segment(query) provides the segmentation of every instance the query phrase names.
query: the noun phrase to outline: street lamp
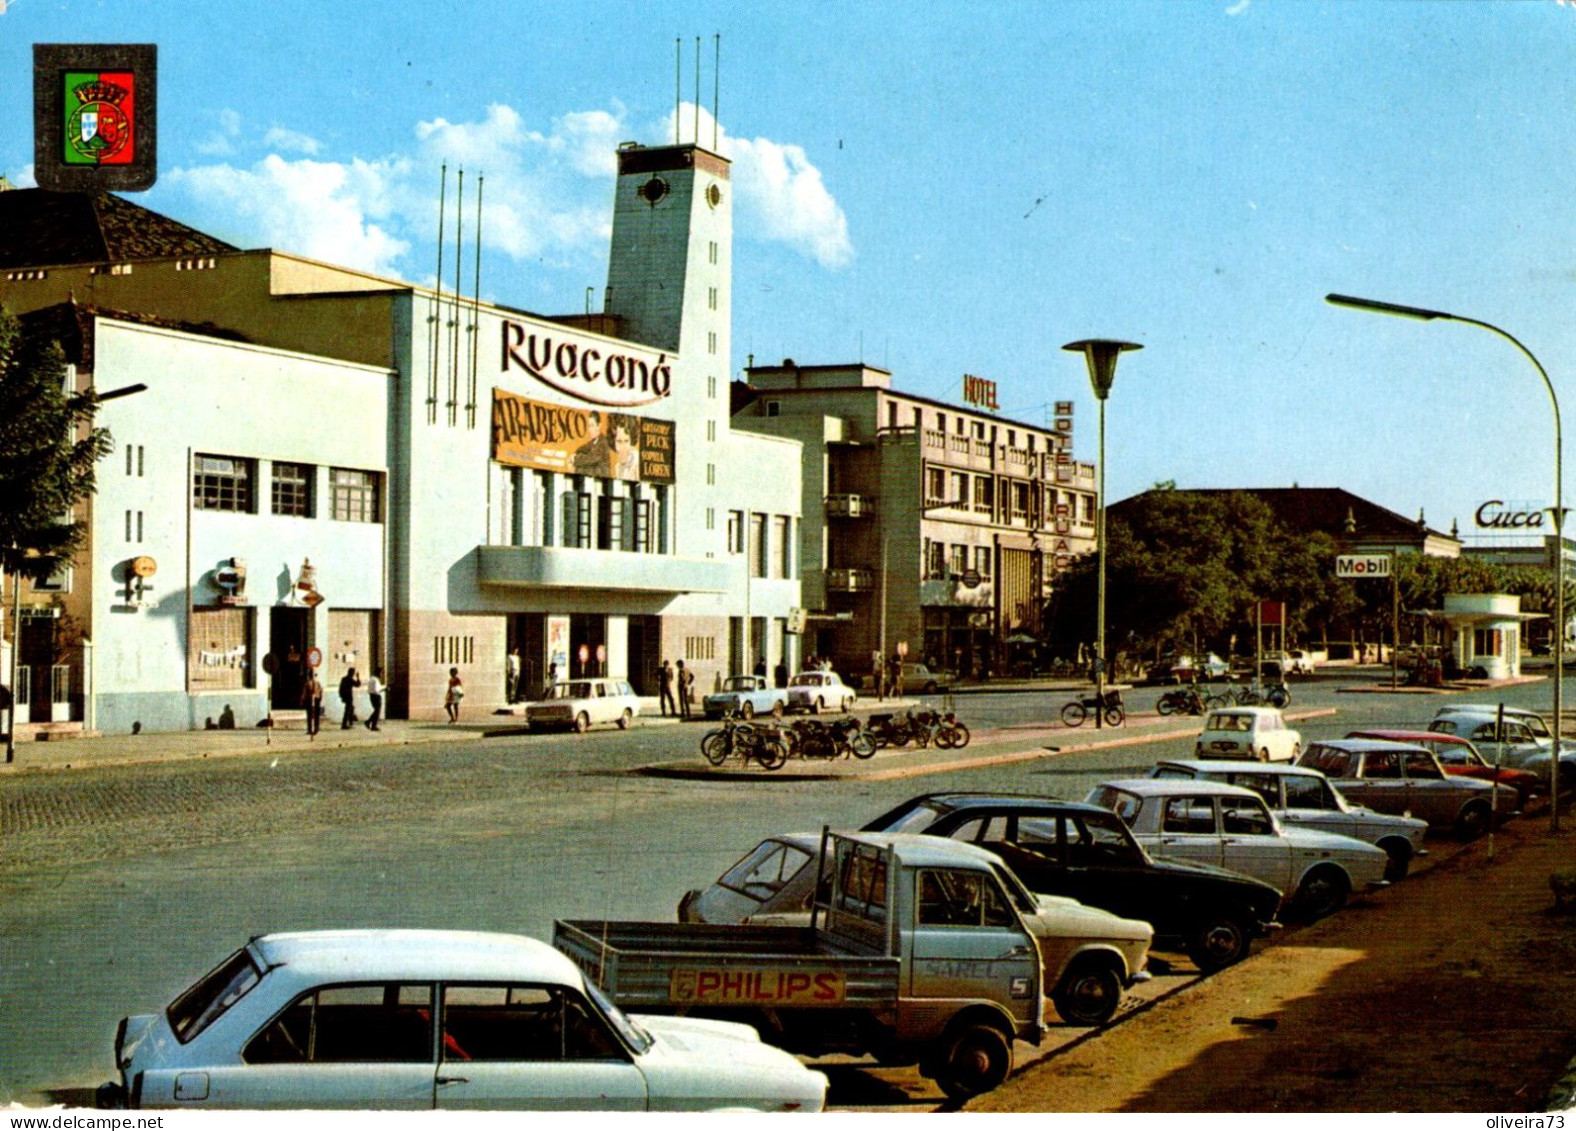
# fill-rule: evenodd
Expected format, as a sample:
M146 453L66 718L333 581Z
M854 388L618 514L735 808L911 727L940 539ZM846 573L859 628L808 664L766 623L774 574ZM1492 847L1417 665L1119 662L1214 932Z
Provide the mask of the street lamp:
M1565 644L1563 510L1562 481L1562 435L1558 398L1548 373L1529 349L1515 337L1503 329L1485 321L1444 312L1332 293L1326 296L1326 301L1334 305L1370 312L1426 321L1445 320L1480 327L1508 341L1522 353L1538 372L1548 393L1552 408L1554 428L1554 503L1551 509L1555 529L1553 554L1555 619L1554 646L1555 667L1553 702L1550 810L1551 831L1559 831L1558 813L1562 717L1563 654Z
M1142 349L1140 344L1114 340L1090 339L1068 343L1062 349L1085 354L1092 387L1099 404L1099 448L1097 470L1097 527L1096 531L1098 571L1097 596L1097 635L1095 669L1096 689L1099 705L1095 711L1096 727L1102 726L1106 677L1106 628L1105 605L1106 550L1105 519L1106 505L1105 406L1114 378L1116 363L1122 352Z

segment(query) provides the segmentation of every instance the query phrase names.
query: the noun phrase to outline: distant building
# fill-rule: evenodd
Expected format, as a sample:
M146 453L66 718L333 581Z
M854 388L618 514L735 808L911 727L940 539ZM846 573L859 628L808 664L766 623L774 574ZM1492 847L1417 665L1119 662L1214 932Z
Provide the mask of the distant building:
M1042 638L1041 614L1058 572L1095 546L1095 467L1074 460L1072 439L1073 403L1059 402L1053 423L1038 425L1003 418L980 406L934 400L895 389L890 372L862 364L801 366L791 361L746 369L748 386L736 395L735 428L795 439L804 446L802 551L807 650L831 657L841 670L867 676L874 651L930 660L946 668L1001 670L1015 644L1037 645Z

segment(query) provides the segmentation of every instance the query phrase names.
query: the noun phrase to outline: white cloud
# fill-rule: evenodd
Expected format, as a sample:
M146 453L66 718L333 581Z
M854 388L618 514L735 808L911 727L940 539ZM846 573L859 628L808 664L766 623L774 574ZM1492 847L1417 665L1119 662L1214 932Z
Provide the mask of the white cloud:
M226 156L235 152L234 139L239 136L241 128L241 116L237 111L227 108L219 110L216 115L219 128L193 144L196 151L206 156Z
M312 156L318 155L320 144L315 138L299 132L275 125L264 135L263 145L278 150L303 153Z
M784 243L828 268L846 267L855 256L845 215L803 147L758 137L753 139L734 137L718 127L710 113L701 107L697 124L695 105L691 103L679 106L678 115L680 141L699 140L701 145L711 146L714 138L723 155L733 160L734 200L750 236ZM674 115L669 113L657 131L663 144L674 137Z
M37 187L36 176L36 165L28 162L15 177L7 177L14 188L30 188Z
M386 230L399 181L409 172L403 161L332 163L301 159L292 162L272 153L247 170L224 164L172 171L167 179L203 208L228 217L225 227L257 234L265 246L381 274L396 274L396 262L410 246Z
M1225 14L1229 16L1236 16L1246 11L1250 5L1251 0L1238 0L1238 2L1225 9Z

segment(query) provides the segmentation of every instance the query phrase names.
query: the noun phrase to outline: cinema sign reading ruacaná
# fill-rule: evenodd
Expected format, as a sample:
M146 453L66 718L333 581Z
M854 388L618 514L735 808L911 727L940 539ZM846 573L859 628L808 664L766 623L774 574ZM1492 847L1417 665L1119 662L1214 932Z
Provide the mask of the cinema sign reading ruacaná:
M498 463L600 478L667 484L674 483L674 422L614 412L537 402L495 387L492 413L493 457Z
M641 351L620 343L621 348L605 352L592 342L530 328L519 322L505 319L501 324L501 373L518 368L559 391L588 403L618 407L631 407L653 403L667 397L671 391L672 371L665 353Z

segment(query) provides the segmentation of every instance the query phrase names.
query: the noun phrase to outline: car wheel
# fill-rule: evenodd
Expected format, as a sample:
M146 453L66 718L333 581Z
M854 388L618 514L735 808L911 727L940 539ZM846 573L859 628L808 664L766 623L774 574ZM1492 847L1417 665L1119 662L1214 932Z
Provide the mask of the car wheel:
M701 751L706 761L713 766L722 766L730 753L730 748L725 732L721 731L714 731L707 734L701 742Z
M1488 806L1480 802L1472 802L1463 808L1456 821L1455 830L1460 839L1469 841L1481 836L1488 830L1490 823L1490 812Z
M752 702L746 701L741 704L739 710L739 714L742 719L747 720L753 719L755 712Z
M1384 879L1393 883L1404 879L1408 873L1413 851L1410 842L1396 838L1380 842L1378 846L1386 852L1390 859L1384 874Z
M985 1025L972 1025L963 1029L954 1037L934 1078L945 1094L954 1100L963 1100L993 1090L1006 1080L1011 1068L1011 1049L1007 1039L998 1029Z
M771 714L774 719L782 719L785 713L785 703L779 700L772 705Z
M1332 867L1320 866L1306 876L1299 887L1293 902L1300 916L1310 922L1324 918L1342 909L1346 904L1350 891L1350 883L1345 873Z
M1187 954L1202 973L1209 974L1235 964L1247 957L1251 946L1251 935L1242 920L1230 914L1220 914L1205 919L1196 926L1187 941Z
M584 733L589 730L591 724L588 714L582 710L576 717L574 721L574 729L576 733Z
M815 715L820 715L824 709L824 702L822 698L818 696L812 703L810 709L811 713Z
M933 681L929 681L923 686L922 691L923 694L930 695L936 694L938 690L937 684Z
M1258 760L1267 763L1270 761L1270 751L1266 746L1259 749Z
M1114 1015L1121 1002L1122 984L1117 971L1107 962L1087 960L1075 963L1052 994L1052 999L1058 1014L1070 1025L1091 1026L1104 1024Z
M630 728L632 722L633 714L632 709L626 707L622 712L617 721L618 728L622 730L626 730Z

